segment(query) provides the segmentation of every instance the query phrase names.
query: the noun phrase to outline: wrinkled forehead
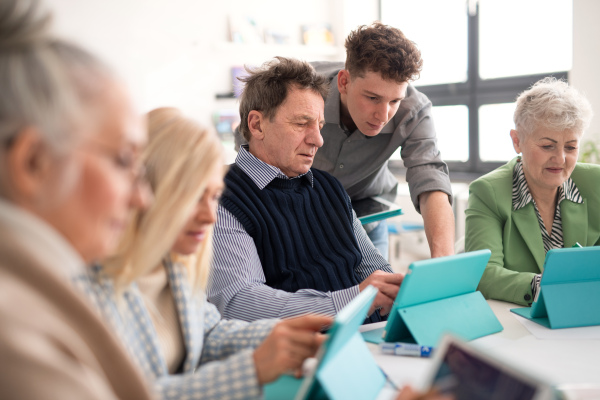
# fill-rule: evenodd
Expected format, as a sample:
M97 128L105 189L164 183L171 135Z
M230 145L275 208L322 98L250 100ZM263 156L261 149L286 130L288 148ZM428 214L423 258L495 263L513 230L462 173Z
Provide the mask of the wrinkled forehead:
M546 126L542 124L538 124L529 134L525 134L524 137L526 139L543 140L549 140L558 143L579 142L583 135L583 132L569 129L564 130L552 128L551 126Z
M324 100L320 94L320 93L312 89L297 88L293 88L289 90L285 99L278 109L276 114L289 118L302 115L310 115L316 118L322 117L324 110Z

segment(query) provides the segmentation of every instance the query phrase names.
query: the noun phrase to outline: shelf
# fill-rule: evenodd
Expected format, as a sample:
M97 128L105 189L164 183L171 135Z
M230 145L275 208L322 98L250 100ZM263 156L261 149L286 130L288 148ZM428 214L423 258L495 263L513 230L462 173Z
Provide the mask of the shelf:
M339 57L342 61L345 56L345 47L328 45L318 46L314 45L292 44L278 44L256 43L238 43L223 41L214 43L215 50L235 54L243 54L247 53L265 55L270 55L272 54L291 57L301 57L312 56L325 57L329 58L334 57Z

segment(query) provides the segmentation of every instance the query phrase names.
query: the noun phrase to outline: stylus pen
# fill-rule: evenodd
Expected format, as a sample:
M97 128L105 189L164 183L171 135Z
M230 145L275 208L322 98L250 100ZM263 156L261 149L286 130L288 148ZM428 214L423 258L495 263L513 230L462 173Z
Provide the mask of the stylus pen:
M380 351L384 354L420 357L430 357L435 348L427 346L422 346L417 344L394 342L384 342L380 344Z

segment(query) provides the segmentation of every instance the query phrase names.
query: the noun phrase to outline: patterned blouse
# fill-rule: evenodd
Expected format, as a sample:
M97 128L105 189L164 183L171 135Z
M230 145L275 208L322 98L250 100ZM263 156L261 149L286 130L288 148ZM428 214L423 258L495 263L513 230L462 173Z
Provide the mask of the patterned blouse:
M551 232L548 233L540 214L537 205L530 192L525 177L522 163L520 157L514 168L513 173L512 204L515 211L524 207L532 201L541 231L545 253L554 248L561 248L564 246L561 215L560 204L565 199L575 203L583 203L583 200L573 180L569 178L561 185L558 188L556 208L553 222ZM537 295L541 278L541 274L537 274L531 282L533 302L537 299Z

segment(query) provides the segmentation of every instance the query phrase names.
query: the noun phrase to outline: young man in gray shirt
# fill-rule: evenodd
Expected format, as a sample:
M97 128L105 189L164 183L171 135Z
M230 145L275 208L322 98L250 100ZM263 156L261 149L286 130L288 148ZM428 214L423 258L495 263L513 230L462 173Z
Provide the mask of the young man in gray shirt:
M451 205L452 195L447 165L443 162L436 144L436 136L431 113L432 105L428 98L408 83L419 76L422 65L421 55L415 44L406 38L400 30L380 23L375 23L369 26L361 26L349 34L345 44L347 55L346 62L317 62L311 63L318 73L327 77L332 84L325 104L325 124L321 131L325 143L316 155L313 167L327 172L339 179L353 201L379 195L396 194L398 182L387 166L389 158L400 148L412 201L417 211L421 212L432 258L454 254L454 218ZM386 259L388 236L386 222L365 227L371 240Z

